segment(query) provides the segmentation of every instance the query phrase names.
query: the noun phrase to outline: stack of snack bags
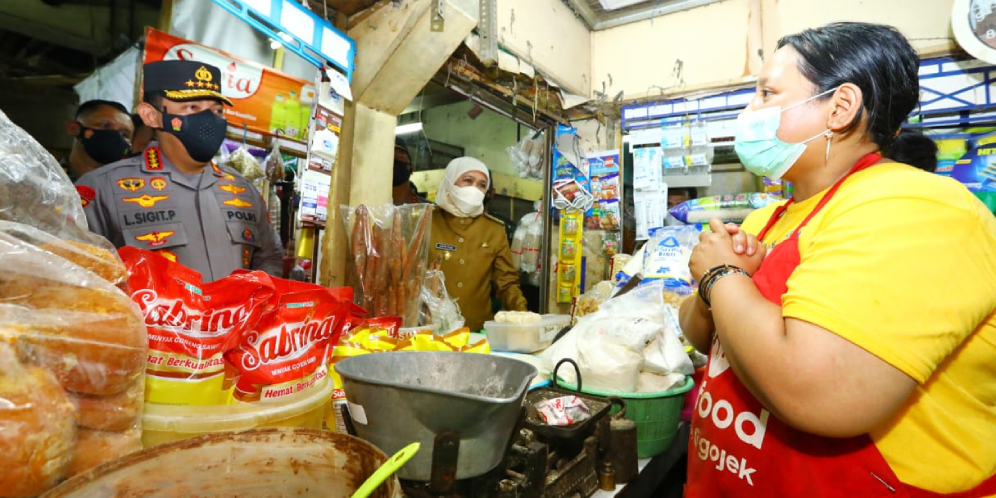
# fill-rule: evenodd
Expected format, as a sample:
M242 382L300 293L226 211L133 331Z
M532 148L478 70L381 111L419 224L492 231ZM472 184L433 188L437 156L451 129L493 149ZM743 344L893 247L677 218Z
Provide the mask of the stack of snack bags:
M0 497L22 497L40 495L61 481L107 460L141 449L140 428L147 343L141 316L126 294L126 271L109 241L88 232L79 194L56 161L37 142L0 112L0 269L0 390L0 451L4 464L0 477Z

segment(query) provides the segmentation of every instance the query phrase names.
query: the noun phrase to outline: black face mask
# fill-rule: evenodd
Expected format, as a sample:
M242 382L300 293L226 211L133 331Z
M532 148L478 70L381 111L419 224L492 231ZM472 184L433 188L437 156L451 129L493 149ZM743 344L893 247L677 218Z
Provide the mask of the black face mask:
M110 129L96 129L87 127L80 123L81 129L77 138L83 146L85 152L98 163L107 164L118 161L128 154L130 148L130 144L119 131Z
M166 113L164 109L162 116L163 126L161 130L174 135L182 144L191 158L195 161L205 163L211 160L220 148L225 137L228 125L227 121L210 110L206 110L195 114L187 115L177 115Z

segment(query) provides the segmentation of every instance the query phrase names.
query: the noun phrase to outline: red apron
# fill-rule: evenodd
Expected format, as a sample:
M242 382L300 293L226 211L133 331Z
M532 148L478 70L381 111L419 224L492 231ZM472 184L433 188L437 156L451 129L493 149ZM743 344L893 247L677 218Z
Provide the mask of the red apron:
M996 494L996 477L992 477L972 490L950 495L943 495L906 485L899 481L868 435L844 439L820 437L795 430L771 415L737 378L726 360L718 335L714 335L707 369L693 413L692 430L689 444L687 498L752 496L765 497L874 497L878 496L920 498L947 496L973 498ZM789 236L773 248L753 277L756 287L766 299L781 306L781 297L787 290L787 280L800 261L798 246L800 230L823 208L849 176L878 162L882 157L877 153L864 156L847 175L830 188L813 210ZM784 213L790 201L777 209L758 236L760 241Z

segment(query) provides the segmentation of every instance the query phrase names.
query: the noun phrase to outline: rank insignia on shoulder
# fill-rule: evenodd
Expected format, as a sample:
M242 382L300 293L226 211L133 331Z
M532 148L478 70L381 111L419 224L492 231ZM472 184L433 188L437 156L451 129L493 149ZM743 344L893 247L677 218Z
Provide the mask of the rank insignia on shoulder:
M490 214L486 213L483 214L486 218L491 220L503 226L506 225L504 221Z
M146 171L159 171L163 169L163 166L159 156L159 149L156 147L151 147L145 150L145 167Z

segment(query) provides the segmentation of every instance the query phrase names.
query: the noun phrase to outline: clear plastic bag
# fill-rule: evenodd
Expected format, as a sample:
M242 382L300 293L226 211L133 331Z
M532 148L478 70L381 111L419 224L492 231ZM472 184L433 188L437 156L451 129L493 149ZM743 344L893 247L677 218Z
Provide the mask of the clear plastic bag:
M266 156L264 169L266 178L272 183L280 182L284 180L285 172L285 167L280 148L279 142L275 141L271 152Z
M349 263L354 278L357 303L374 316L401 316L403 327L418 326L421 288L426 274L432 205L426 204L411 204L400 206L386 204L376 208L365 205L354 207L342 206L343 216L349 238Z
M229 154L227 164L238 172L249 181L253 181L264 177L264 171L255 157L249 151L244 145Z
M141 448L140 429L147 337L141 314L121 288L125 286L126 271L108 241L88 231L79 194L55 160L25 132L0 112L0 269L0 392L0 451L5 465L0 475L0 496L33 496L46 491L63 478Z
M753 211L782 200L781 197L766 193L753 192L730 195L724 195L692 199L681 203L670 209L669 213L682 223L708 223L709 218L718 218L726 222L741 222Z
M544 132L538 131L524 138L519 143L506 148L512 163L518 169L520 178L525 178L542 179L543 175L543 167L544 163L543 159L546 155Z
M95 247L91 250L78 243L64 241L26 225L0 221L0 281L0 356L8 356L0 361L0 453L12 457L0 480L0 496L31 496L47 490L60 478L71 476L103 462L141 448L140 426L144 388L144 369L147 350L146 330L137 308L123 291L100 275L122 276L125 270L114 254ZM92 452L93 446L112 439L116 441L117 452Z
M0 219L25 224L57 237L113 250L113 246L107 240L88 231L80 196L59 164L48 152L22 129L10 121L4 113L0 110Z
M431 326L434 333L438 335L445 335L464 326L465 321L455 301L449 297L445 287L445 277L441 270L429 270L426 274L424 284L421 291L422 309L420 320L422 324Z

